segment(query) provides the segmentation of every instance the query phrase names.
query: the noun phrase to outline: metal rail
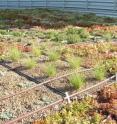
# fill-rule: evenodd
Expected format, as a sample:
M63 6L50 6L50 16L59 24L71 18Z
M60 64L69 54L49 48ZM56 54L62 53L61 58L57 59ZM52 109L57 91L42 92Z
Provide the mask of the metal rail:
M102 89L105 85L109 85L115 82L112 82L108 83L109 80L110 82L110 80L115 78L116 76L115 75L99 83L88 88L73 94L68 97L71 98L76 96L80 96L80 97L87 94L88 93L93 93L97 91L98 90ZM61 103L68 99L67 97L62 98L64 99L59 99L59 100L48 105L33 111L28 113L25 113L21 115L17 118L13 120L3 123L4 124L13 124L24 119L25 118L26 118L34 114L44 110L46 109L47 110L49 108L53 107L53 106Z
M95 68L92 68L88 69L80 70L78 69L76 70L67 74L61 75L63 76L56 77L51 79L38 84L31 87L25 90L23 90L19 92L12 94L9 95L4 97L0 98L0 101L5 100L12 97L17 96L30 91L35 89L41 86L49 83L53 81L58 80L62 78L64 78L71 75L75 73L78 73L90 71L94 69Z

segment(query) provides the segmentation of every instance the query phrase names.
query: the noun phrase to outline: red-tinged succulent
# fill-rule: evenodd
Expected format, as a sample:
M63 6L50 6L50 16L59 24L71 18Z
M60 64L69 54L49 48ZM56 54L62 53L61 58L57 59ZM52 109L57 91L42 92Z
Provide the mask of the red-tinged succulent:
M3 54L7 53L10 48L11 44L6 43L2 43L1 41L0 46L0 55L5 55Z
M36 121L35 121L31 124L45 124L47 123L43 120L38 120Z
M97 99L96 98L95 102L93 102L95 106L99 109L103 111L108 111L110 114L115 115L117 116L117 109L116 111L117 105L117 91L116 87L106 86L106 88L105 86L103 90L102 88L102 90L98 92Z
M29 45L24 45L18 44L17 47L21 52L31 52L32 51L32 47Z
M1 56L4 52L4 50L3 46L0 46L0 54Z

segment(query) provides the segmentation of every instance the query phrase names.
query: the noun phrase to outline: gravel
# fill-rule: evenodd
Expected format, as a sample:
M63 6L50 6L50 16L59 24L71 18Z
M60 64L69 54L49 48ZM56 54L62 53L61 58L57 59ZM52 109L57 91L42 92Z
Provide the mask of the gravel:
M42 107L51 103L61 98L61 96L54 93L50 90L44 86L42 86L34 90L24 94L20 95L19 94L16 98L15 96L11 98L7 99L3 101L0 101L0 123L2 123L4 121L12 119L17 117L22 114L26 112L30 112L37 109L38 108ZM3 97L7 95L15 93L33 86L33 85L37 85L34 82L30 81L23 77L19 76L19 75L12 71L10 71L5 68L1 66L0 67L0 71L5 74L0 78L0 97Z

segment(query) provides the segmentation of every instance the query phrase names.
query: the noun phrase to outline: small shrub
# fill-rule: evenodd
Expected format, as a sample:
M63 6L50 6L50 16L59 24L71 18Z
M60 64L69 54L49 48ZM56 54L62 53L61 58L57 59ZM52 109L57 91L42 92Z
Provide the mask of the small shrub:
M71 56L73 56L73 50L70 48L62 47L58 50L60 50L61 58L62 60L66 60Z
M103 37L106 41L110 41L112 38L112 34L108 32L103 34Z
M97 44L98 51L102 53L107 52L105 51L110 51L111 47L112 49L112 44L109 42L104 43L106 42L101 42Z
M97 17L95 13L85 13L87 14L83 14L82 19L86 21L92 20L91 21L93 20L94 22L97 21Z
M60 58L60 54L59 53L55 51L51 51L48 55L50 61L55 61Z
M29 58L25 60L24 63L25 67L29 69L31 69L37 66L37 62L34 60L30 58Z
M68 44L80 42L85 40L89 38L89 36L90 36L88 31L82 28L83 29L75 27L71 26L70 26L66 28L62 31L53 30L49 30L46 34L46 37L52 41L64 43L68 43Z
M20 37L24 34L21 32L12 31L11 33L10 31L10 34L17 37Z
M106 72L108 72L110 74L115 74L117 71L117 58L111 58L113 59L108 59L104 61L103 60L104 67L105 65Z
M70 75L69 80L70 84L72 85L77 89L79 89L83 84L84 86L85 81L85 77L84 79L83 75L79 75L75 74L71 76Z
M103 80L104 79L106 75L106 71L104 67L97 66L99 67L96 67L94 71L94 75L97 80Z
M69 34L66 39L68 44L71 44L81 42L81 39L79 35L77 34Z
M56 42L63 42L65 40L66 36L64 32L59 32L58 34L54 35L53 39L52 40Z
M55 30L49 30L46 34L46 38L50 39L52 41L59 42L63 40L65 36L66 35L62 32L59 32Z
M81 28L80 30L79 28L79 34L82 40L84 40L88 39L90 35L89 36L89 32L85 29Z
M45 36L44 32L39 32L37 33L39 37L39 38L44 39L45 37Z
M17 48L12 48L10 52L9 57L12 61L16 61L20 59L22 54L21 53Z
M71 57L67 60L71 68L79 68L81 64L81 58L77 57Z
M96 124L100 124L102 119L101 115L97 113L95 113L93 117L91 119L91 123Z
M67 36L66 40L68 41L68 43L72 44L70 43L75 43L83 41L89 38L89 36L90 36L88 31L82 28L78 28L70 26L70 28L69 26L66 30L66 38Z
M65 31L67 35L74 34L79 34L79 28L73 27L74 26L70 26L68 27L67 27Z
M45 71L46 75L50 77L51 76L55 76L57 72L56 67L50 64L51 65L47 65L44 69L44 73Z

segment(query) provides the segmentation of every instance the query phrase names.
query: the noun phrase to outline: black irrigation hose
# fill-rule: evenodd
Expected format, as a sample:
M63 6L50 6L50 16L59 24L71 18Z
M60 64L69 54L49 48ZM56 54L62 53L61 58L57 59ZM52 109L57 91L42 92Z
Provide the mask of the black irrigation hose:
M41 85L46 85L51 82L57 80L58 80L65 77L69 76L75 73L77 73L89 71L94 69L95 68L92 68L88 69L80 70L78 69L70 73L62 75L63 76L55 77L53 78L43 82L36 85L34 85L34 86L29 88L13 94L10 94L10 95L0 98L0 101L5 100L14 96L17 96L24 93L29 92L32 90L37 88L38 87L43 86ZM62 96L65 96L64 92L56 89L57 88L51 88L54 92L55 90L55 93L57 93L61 95L62 93ZM3 66L8 68L9 69L13 71L13 69L9 66L5 64L2 63L1 65L3 65ZM48 88L50 89L50 87Z
M32 77L29 76L25 74L20 71L19 71L16 69L12 69L12 67L10 67L10 66L6 64L0 63L3 67L7 68L12 71L16 73L21 76L22 76L31 81L37 83L36 87L37 86L39 85L39 86L43 85L43 82L41 82L37 80ZM63 98L65 95L66 94L62 91L55 88L53 88L49 86L48 86L45 84L44 86L50 90L51 90L55 93L62 96ZM2 100L4 100L11 97L19 95L17 94L20 93L18 94L22 93L21 94L25 92L20 91L22 92L15 93L16 94L11 94L7 96L2 99L3 98L0 98L0 102ZM35 87L35 86L34 85L34 87ZM30 88L29 87L29 89L30 89ZM24 89L24 91L25 91L25 90Z

